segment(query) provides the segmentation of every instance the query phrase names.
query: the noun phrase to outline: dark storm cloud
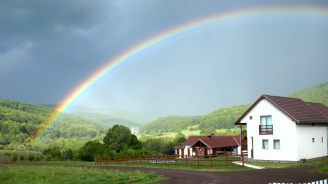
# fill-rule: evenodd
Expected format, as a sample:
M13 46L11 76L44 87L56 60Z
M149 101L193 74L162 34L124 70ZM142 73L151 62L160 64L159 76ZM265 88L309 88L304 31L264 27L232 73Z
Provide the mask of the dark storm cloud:
M195 114L219 107L248 102L260 93L267 92L282 94L307 85L326 80L322 70L326 65L325 34L327 21L324 17L320 24L297 24L293 22L278 24L267 22L253 23L251 27L242 22L239 26L225 29L229 32L204 31L214 37L199 36L191 34L178 42L173 41L166 45L140 55L135 61L118 68L99 82L100 86L95 88L87 105L94 105L97 97L101 106L139 111L154 111L162 113L187 113ZM153 0L39 0L19 1L12 0L8 1L0 1L0 97L39 103L57 103L88 76L112 58L136 44L164 30L189 21L221 12L251 7L266 6L272 7L286 5L327 6L327 1L246 1L219 1L205 0L201 1ZM277 77L270 77L272 85L266 84L255 72L259 69L262 76L266 73L261 68L264 59L271 72L281 72ZM310 74L302 76L290 86L291 79L285 83L283 77L289 76L288 70L293 67L303 72L311 69ZM313 64L309 68L308 58L314 58ZM226 98L231 94L240 97L232 99ZM273 45L263 48L263 41ZM296 45L285 41L300 42ZM297 25L300 29L291 29ZM192 98L194 104L188 104ZM279 59L278 65L274 58ZM295 45L302 46L294 49ZM235 53L242 53L240 57ZM284 59L289 62L284 64ZM263 49L263 53L257 52ZM238 70L238 75L234 74Z

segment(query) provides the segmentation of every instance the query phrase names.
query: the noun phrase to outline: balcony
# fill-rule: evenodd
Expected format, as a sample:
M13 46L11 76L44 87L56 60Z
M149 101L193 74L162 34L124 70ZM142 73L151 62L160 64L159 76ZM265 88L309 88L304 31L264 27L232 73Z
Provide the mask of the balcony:
M273 133L273 125L259 125L259 134L262 135L272 135Z

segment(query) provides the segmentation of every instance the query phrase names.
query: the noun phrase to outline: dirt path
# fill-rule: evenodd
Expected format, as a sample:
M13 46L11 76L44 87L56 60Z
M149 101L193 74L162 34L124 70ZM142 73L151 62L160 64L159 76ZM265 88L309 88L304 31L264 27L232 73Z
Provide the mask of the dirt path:
M219 183L217 184L226 183L241 183L245 184L270 183L274 182L295 183L301 183L314 181L322 179L327 179L328 175L311 173L309 168L299 168L277 169L270 169L254 170L238 172L222 172L218 173L210 172L204 172L186 171L165 169L147 168L131 168L127 167L105 166L95 166L96 168L110 170L114 170L135 171L137 170L147 172L151 172L169 177L170 178L162 183L169 184L210 184Z

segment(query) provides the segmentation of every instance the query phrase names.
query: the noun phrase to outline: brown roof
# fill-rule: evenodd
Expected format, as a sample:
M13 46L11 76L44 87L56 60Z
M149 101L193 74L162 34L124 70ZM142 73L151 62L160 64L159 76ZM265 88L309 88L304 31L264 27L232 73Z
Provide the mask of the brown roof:
M328 107L320 103L304 102L303 100L295 98L286 97L274 96L266 95L262 95L235 123L236 124L243 124L239 122L248 114L248 113L255 105L263 99L267 100L296 122L299 123L328 123Z
M239 135L237 136L198 136L190 136L186 141L185 145L189 145L192 146L196 144L196 143L200 141L202 142L210 148L227 147L236 146L240 145L240 137Z

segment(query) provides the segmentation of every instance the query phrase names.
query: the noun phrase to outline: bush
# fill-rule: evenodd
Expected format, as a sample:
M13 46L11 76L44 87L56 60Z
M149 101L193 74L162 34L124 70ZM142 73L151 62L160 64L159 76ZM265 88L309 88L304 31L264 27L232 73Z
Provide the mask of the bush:
M42 160L42 156L41 155L37 155L34 160L37 161L38 161Z
M19 158L21 161L24 160L24 156L22 155L21 154Z
M29 161L33 161L34 159L34 155L30 154L28 157L28 159Z
M12 157L12 161L17 161L17 154L14 154Z
M43 150L43 155L46 155L47 156L47 160L49 156L54 159L61 159L61 154L60 149L57 145L56 147L54 147Z
M94 161L95 157L95 156L99 156L104 154L105 150L105 149L104 145L103 145L97 141L88 141L87 143L78 150L78 158L83 161Z
M72 150L69 148L69 149L62 151L61 156L62 159L67 160L72 160L74 158L74 154Z

